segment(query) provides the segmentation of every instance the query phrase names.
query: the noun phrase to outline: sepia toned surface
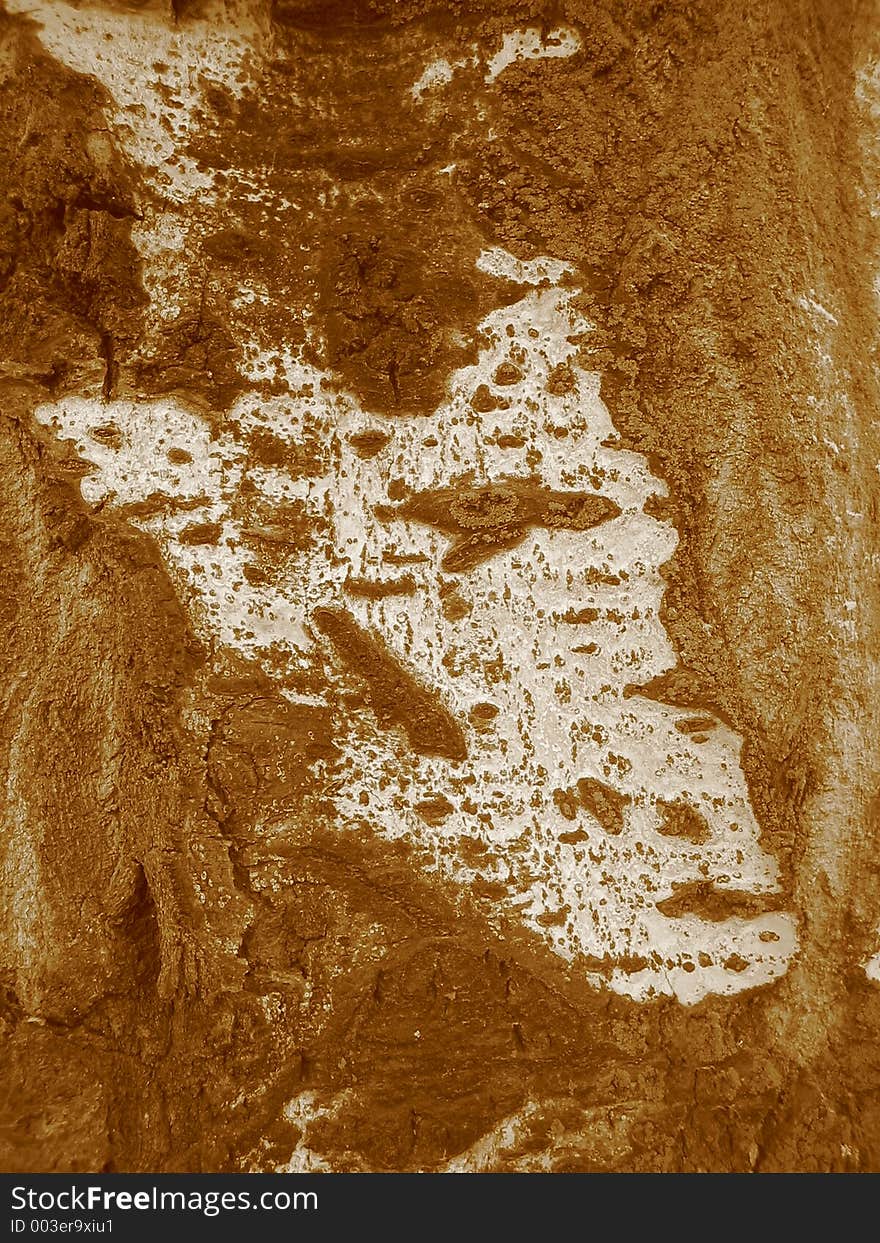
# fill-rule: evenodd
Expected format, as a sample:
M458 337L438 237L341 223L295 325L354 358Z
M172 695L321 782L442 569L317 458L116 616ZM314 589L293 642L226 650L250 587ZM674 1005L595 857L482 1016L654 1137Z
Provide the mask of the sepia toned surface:
M0 30L3 640L2 1168L20 1170L876 1170L880 1165L877 572L880 454L876 429L878 14L871 5L799 0L758 5L424 2L84 4L7 0Z

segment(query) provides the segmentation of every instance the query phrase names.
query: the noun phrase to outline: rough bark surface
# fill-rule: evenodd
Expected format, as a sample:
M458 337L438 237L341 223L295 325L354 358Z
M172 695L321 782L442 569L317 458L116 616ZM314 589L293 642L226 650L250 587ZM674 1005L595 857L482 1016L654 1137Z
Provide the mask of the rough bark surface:
M0 19L0 767L3 783L0 926L0 1166L7 1170L880 1170L880 842L877 362L879 11L856 0L556 0L280 0L75 4L8 1ZM498 656L419 646L418 614L436 611L438 636L482 625L475 582L534 611L537 640L574 652L551 690L560 717L593 711L595 765L584 743L570 772L533 779L538 828L513 839L505 775L517 746L555 729L540 700L542 662L497 622ZM627 706L689 754L729 744L744 794L677 785L612 742ZM710 939L647 947L586 894L580 925L571 884L618 869L607 898ZM662 531L672 533L655 617L607 603L641 574ZM644 675L592 687L589 661L636 626ZM740 796L763 862L723 872L730 807ZM600 594L545 608L553 548ZM593 413L613 426L575 483L565 483L566 458L585 454ZM646 881L643 844L688 868ZM650 674L648 622L675 653ZM600 561L612 527L636 560ZM478 665L485 690L463 709L456 696ZM247 604L230 622L233 579Z

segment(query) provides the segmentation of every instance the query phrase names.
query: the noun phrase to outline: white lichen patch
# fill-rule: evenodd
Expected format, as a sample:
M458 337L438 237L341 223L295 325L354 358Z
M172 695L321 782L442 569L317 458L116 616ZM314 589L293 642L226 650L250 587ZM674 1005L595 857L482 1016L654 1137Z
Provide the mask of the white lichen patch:
M477 268L492 276L502 279L510 279L522 284L539 285L543 282L560 283L565 275L573 273L572 265L564 261L545 256L540 256L530 260L521 260L514 257L500 247L496 247L482 251L476 262ZM583 327L587 330L590 326L584 321Z
M70 398L57 406L41 407L37 415L74 440L80 455L99 469L80 483L84 499L93 503L111 501L116 507L146 506L153 511L130 513L133 522L157 538L183 595L204 631L251 659L258 659L275 643L295 661L309 646L301 602L273 584L251 584L245 570L255 562L248 541L273 534L258 503L253 513L254 527L231 513L244 482L253 476L270 510L279 502L294 499L310 487L267 469L246 470L246 438L251 434L275 429L289 415L293 429L293 413L284 402L264 403L251 397L241 400L234 410L234 430L214 437L205 421L167 399L150 402L101 402L85 398ZM220 532L207 543L189 543L195 527L216 524ZM296 417L301 417L307 407L301 398ZM174 461L183 454L190 454L190 461Z
M318 1153L309 1147L308 1140L309 1130L317 1123L329 1117L333 1117L338 1110L338 1098L329 1106L319 1105L317 1095L313 1092L305 1091L290 1100L286 1105L283 1112L284 1118L295 1128L299 1135L296 1145L287 1161L275 1167L275 1173L298 1173L333 1172L333 1167Z
M257 68L270 39L266 10L253 0L207 0L199 15L178 26L169 13L77 5L58 0L9 0L8 10L31 18L44 49L69 69L95 79L107 91L106 119L114 140L151 191L139 205L139 218L132 223L131 238L143 260L142 277L149 300L148 319L156 329L180 316L191 297L190 272L178 262L186 247L195 209L202 212L217 204L214 172L200 165L192 149L213 106L210 96L214 89L240 96L257 75ZM106 141L104 134L92 134L88 143Z
M486 82L492 82L506 69L517 61L528 59L564 58L574 55L581 47L581 39L574 28L562 26L552 29L545 37L537 27L530 27L509 32L504 35L501 46L488 63L485 78Z
M428 63L419 78L411 87L411 94L417 100L426 92L448 84L453 80L455 69L464 66L468 62L460 60L452 63L444 58L439 58Z
M185 147L198 131L198 114L205 104L205 93L213 86L239 93L247 79L248 63L266 35L255 6L213 0L204 6L203 16L179 28L158 12L76 5L53 0L6 0L9 12L26 15L36 23L38 36L49 53L75 72L96 78L109 94L114 137L153 187L171 202L183 203L211 188L211 176L200 171Z
M454 1174L504 1172L529 1173L551 1173L564 1161L579 1158L610 1163L625 1157L632 1149L631 1132L639 1114L617 1106L601 1106L589 1109L573 1108L571 1102L563 1098L550 1098L537 1101L529 1100L518 1110L502 1119L468 1148L447 1162L440 1172ZM537 1135L541 1135L542 1143L534 1143Z
M813 296L807 296L801 295L796 300L796 305L800 308L836 327L839 326L839 321L835 315Z
M763 851L740 762L741 740L712 713L687 711L640 695L637 689L676 663L658 613L664 589L661 567L677 546L675 528L646 511L646 501L666 492L641 455L615 447L614 428L599 393L599 378L576 365L576 345L592 328L571 305L576 291L559 286L565 267L548 258L523 265L500 250L482 256L483 269L540 286L482 322L479 361L452 376L450 398L429 417L403 420L375 415L322 387L323 374L287 357L288 396L240 398L220 433L169 400L132 403L68 399L37 411L97 467L81 484L87 500L117 506L157 538L196 622L214 639L257 661L270 654L289 695L319 657L344 681L350 676L312 623L317 607L344 608L432 692L461 727L468 752L463 760L416 754L401 731L381 729L368 706L351 709L349 734L334 776L339 818L412 843L427 866L486 897L498 915L521 922L597 982L639 1000L666 993L690 1004L709 993L734 993L780 976L797 947L792 917L773 909L777 864ZM525 487L608 498L618 511L589 530L533 525L520 541L459 572L443 567L451 537L441 529L394 513L396 498L456 485ZM710 889L717 909L663 913L657 903ZM268 434L297 456L298 465L254 457L252 444ZM670 826L669 808L682 810L701 833L683 836ZM609 819L588 795L604 790L617 810ZM352 579L386 593L353 592ZM371 453L363 453L364 433L374 433Z
M519 61L571 57L581 48L581 38L573 27L560 26L543 35L537 27L524 28L508 32L504 35L500 47L485 63L484 81L490 85L509 67ZM441 56L428 62L420 76L410 88L410 95L417 101L422 100L425 95L449 84L458 70L479 65L482 59L477 51L475 44L471 55L451 61Z

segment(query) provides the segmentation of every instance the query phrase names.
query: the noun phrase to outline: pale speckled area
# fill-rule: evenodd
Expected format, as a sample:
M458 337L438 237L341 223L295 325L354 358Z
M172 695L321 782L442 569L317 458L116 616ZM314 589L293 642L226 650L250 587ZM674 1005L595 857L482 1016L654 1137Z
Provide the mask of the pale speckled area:
M581 40L576 30L565 26L552 29L544 38L537 27L528 27L510 31L504 35L500 46L486 63L484 81L490 85L510 66L521 60L564 58L574 55L581 48ZM480 58L475 45L472 55L452 62L442 58L430 61L411 89L412 96L418 100L427 92L440 88L451 82L457 69L479 64Z
M426 864L466 885L486 881L504 888L501 909L539 931L559 955L605 959L611 988L639 999L666 993L690 1003L711 992L732 993L782 974L796 946L793 921L783 912L705 922L695 915L669 919L655 907L681 884L711 879L719 889L771 894L777 890L775 862L763 852L739 762L740 740L719 721L692 737L675 728L693 714L626 692L674 665L674 654L657 615L664 586L660 568L676 546L675 528L644 513L646 499L665 491L640 455L617 448L597 376L575 368L576 388L560 397L545 390L550 369L572 358L575 338L591 329L571 308L572 291L556 285L565 267L548 258L525 265L496 250L480 260L485 270L541 285L513 306L495 312L480 326L488 341L476 365L455 374L451 399L427 419L383 419L321 389L321 374L289 359L290 398L242 397L232 412L227 430L213 440L205 422L169 401L103 404L75 397L37 411L99 469L81 485L87 501L129 504L159 493L204 505L136 520L157 537L196 620L207 633L251 658L278 652L305 674L312 656L311 609L343 604L441 697L461 723L476 703L492 703L499 711L489 728L467 726L468 760L415 757L396 734L381 734L367 710L355 715L346 752L332 776L339 813L351 822L363 818L389 837L408 836L424 853ZM620 505L619 516L587 532L532 530L523 544L454 577L440 569L446 538L418 523L379 521L374 512L392 479L414 490L448 485L467 474L475 484L537 475L548 489L598 492ZM246 580L249 523L241 510L244 477L253 490L251 523L265 533L278 503L300 503L326 535L326 544L289 550L283 575L256 587ZM584 777L599 779L630 798L623 833L611 836L584 810L575 824L560 811L552 794ZM261 428L293 444L307 438L323 446L323 469L311 477L247 463L246 438ZM710 827L710 839L700 846L659 833L658 798L695 807ZM382 583L401 577L387 553L406 556L416 595L354 599L344 588L350 576ZM508 407L479 415L469 403L474 391L512 358L523 374L518 384L495 390ZM391 438L377 456L363 460L348 439L363 430L380 430ZM218 521L222 535L211 547L180 542L186 526ZM413 807L442 793L454 809L441 824L427 824ZM445 619L439 590L452 579L469 612L457 622ZM119 451L91 434L110 423L122 434ZM589 608L599 613L593 622L571 623L564 614ZM190 450L192 462L173 465L165 455L174 447ZM559 842L574 827L587 833L577 845ZM505 435L521 440L517 448L498 444Z
M818 2L797 9L675 4L628 12L578 0L557 14L578 32L570 38L529 3L424 5L421 0L12 0L4 28L7 189L0 274L14 376L2 447L9 824L1 1015L11 1089L0 1093L5 1169L857 1171L880 1168L877 1098L880 950L876 825L876 394L877 46L868 13ZM460 538L485 520L487 557L453 573L443 515L418 491L441 487ZM76 454L30 424L36 402L92 466L81 513ZM624 804L621 823L584 793L590 776ZM522 371L495 383L494 364L509 356ZM565 256L520 266L507 252ZM434 744L461 759L421 758Z
M551 1173L559 1163L575 1154L592 1156L594 1150L598 1158L607 1161L624 1156L631 1146L634 1116L624 1108L599 1107L586 1109L574 1107L565 1098L529 1099L520 1109L504 1118L491 1130L446 1165L442 1172L459 1174L496 1172L525 1173ZM530 1141L536 1130L546 1137L540 1150Z
M581 46L580 36L572 27L554 27L544 38L536 27L528 27L509 32L504 35L501 46L488 63L485 81L492 82L507 68L518 60L529 59L562 58L573 55Z
M7 0L7 10L35 18L40 39L47 51L75 71L96 77L111 95L114 138L145 173L148 181L171 203L182 204L210 190L213 178L201 171L183 149L198 127L197 113L204 102L205 90L217 84L235 92L247 79L247 64L262 40L262 27L254 18L255 6L212 3L204 20L187 23L185 31L171 26L156 13L81 7L58 0L34 6L33 0Z

